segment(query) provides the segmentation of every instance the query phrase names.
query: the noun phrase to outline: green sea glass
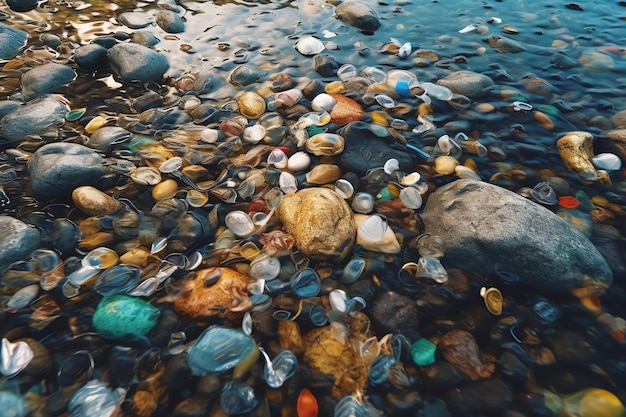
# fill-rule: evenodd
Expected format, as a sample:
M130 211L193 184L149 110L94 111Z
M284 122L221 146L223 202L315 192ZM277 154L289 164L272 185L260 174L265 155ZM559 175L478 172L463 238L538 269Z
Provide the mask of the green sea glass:
M144 336L156 325L160 314L160 310L149 303L141 299L125 295L117 295L105 297L101 300L93 317L93 325L100 335L106 338L113 339L120 339L127 336Z
M431 365L435 363L435 357L436 345L428 340L424 338L420 338L415 342L411 345L410 349L411 355L415 363L419 366L427 366Z

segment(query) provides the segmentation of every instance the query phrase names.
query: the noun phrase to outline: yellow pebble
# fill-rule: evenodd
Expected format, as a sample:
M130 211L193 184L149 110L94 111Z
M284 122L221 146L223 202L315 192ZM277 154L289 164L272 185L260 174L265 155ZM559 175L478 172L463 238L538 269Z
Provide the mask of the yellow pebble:
M464 163L464 166L473 170L473 171L477 171L478 169L478 167L475 161L471 158L467 158Z
M487 113L495 111L495 107L493 104L489 103L479 103L475 106L475 110L481 113Z
M341 81L335 81L328 83L325 87L325 92L328 94L341 94L345 89L345 84Z
M418 114L421 115L427 115L433 110L433 106L430 104L424 103L420 103L418 107Z
M169 198L173 197L177 193L178 189L178 185L176 181L172 179L167 179L154 186L152 190L152 196L154 200L159 201Z
M449 175L455 173L455 169L460 163L454 158L450 156L442 155L444 156L438 156L435 160L435 169L437 173L444 175Z
M376 110L378 111L372 111L370 115L373 123L377 123L382 125L387 126L389 125L386 113Z
M95 116L85 127L85 131L88 133L92 133L94 132L101 127L103 127L107 123L106 119L101 116Z
M534 111L534 119L539 122L539 124L543 127L548 130L552 130L554 128L554 124L553 122L548 115L538 111Z
M591 201L596 205L602 207L603 207L610 203L609 202L606 198L602 196L596 195L591 198Z

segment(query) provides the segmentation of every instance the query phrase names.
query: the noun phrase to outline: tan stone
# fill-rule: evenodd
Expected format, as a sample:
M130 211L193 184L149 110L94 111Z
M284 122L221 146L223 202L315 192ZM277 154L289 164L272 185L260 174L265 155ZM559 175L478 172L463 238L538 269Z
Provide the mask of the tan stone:
M353 349L348 340L342 340L335 333L329 325L311 331L305 337L306 349L303 356L303 361L313 370L333 377L334 381L331 393L335 398L340 398L358 391L363 391L367 384L369 365Z
M79 186L72 193L72 199L76 206L83 212L91 216L100 216L113 213L122 207L122 203L94 187L90 186Z
M618 156L624 160L626 160L626 128L622 129L618 129L612 130L606 133L606 137L607 136L614 147ZM626 119L626 112L625 117ZM626 120L625 125L626 127Z
M285 230L295 237L297 246L300 251L311 258L326 260L341 261L350 253L355 241L355 225L352 211L346 202L335 192L326 188L310 188L301 190L294 194L284 196L277 210L277 216L283 224Z
M613 124L617 127L622 128L626 128L626 110L621 110L614 114L610 119Z
M174 299L174 309L176 313L193 318L205 318L216 316L231 318L239 316L253 306L248 296L248 285L254 280L228 267L217 267L204 269L196 271L196 276L186 282L181 294ZM213 274L219 274L219 279L214 283L207 285L207 281L211 281L217 276Z
M594 155L593 148L593 136L589 133L581 131L570 132L559 138L556 144L563 162L567 169L575 173L583 180L598 180L598 173L592 163L591 159Z
M437 173L444 175L449 175L455 173L455 170L459 163L455 158L447 155L444 155L436 157L434 167Z

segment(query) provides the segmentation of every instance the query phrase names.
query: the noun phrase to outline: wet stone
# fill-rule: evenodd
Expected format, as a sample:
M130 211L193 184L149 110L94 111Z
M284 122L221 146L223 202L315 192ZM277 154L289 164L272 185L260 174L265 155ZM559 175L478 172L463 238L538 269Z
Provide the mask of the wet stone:
M465 70L459 70L461 71L456 71L445 77L437 81L437 84L447 87L454 93L463 95L470 98L477 97L484 95L495 85L492 79L485 75L471 71Z
M65 115L69 109L66 104L54 98L45 96L31 101L15 109L2 118L2 124L0 128L0 135L10 141L16 141L28 135L34 135L39 134L51 128L57 127L61 126L64 122Z
M151 24L151 20L148 14L143 12L124 12L117 17L117 21L131 29L139 29L147 27Z
M108 297L104 297L99 303L93 317L93 325L96 330L101 336L112 339L119 339L130 336L145 336L157 323L160 312L156 307L141 299L125 295L116 295Z
M185 23L179 15L170 10L162 10L157 13L156 18L156 24L166 32L171 33L180 33L185 31Z
M78 209L91 216L101 216L113 213L121 208L122 204L107 194L91 186L80 186L73 190L72 195L72 199Z
M301 252L308 256L316 259L337 261L343 259L350 253L355 241L355 226L352 211L345 201L334 191L324 188L310 188L301 190L293 194L284 196L278 207L277 214L287 232L293 235L296 240L296 245Z
M22 260L29 256L31 252L39 247L40 243L40 232L36 229L19 220L9 216L2 215L0 218L0 234L4 237L0 242L0 273L4 272L12 263Z
M23 31L4 24L0 23L0 59L10 59L17 55L21 48L25 46L29 35Z
M89 44L78 47L74 52L74 60L81 69L88 70L92 70L96 69L105 63L106 63L108 51L103 46L93 43L95 44Z
M92 185L105 174L102 156L93 150L82 145L70 143L52 143L41 147L35 152L29 161L28 168L31 180L32 189L35 195L43 197L68 196L77 187L83 185Z
M387 291L375 297L371 302L368 308L369 315L372 325L378 334L383 334L391 333L404 335L410 340L419 340L419 312L415 301L407 297L392 291Z
M349 25L354 27L363 31L372 32L376 31L381 25L379 18L375 11L367 4L363 2L355 0L350 0L342 3L336 8L335 13L336 17Z
M450 411L455 412L491 413L505 410L512 400L512 394L508 387L499 379L491 379L475 382L449 391L445 394L444 399Z
M611 285L612 273L607 263L589 240L574 228L548 210L516 194L497 186L472 180L458 180L439 189L430 195L422 215L428 233L441 236L446 243L446 250L443 264L476 270L491 270L496 264L499 270L514 272L520 277L520 282L545 291L560 292L583 285L583 281L588 279L601 285Z
M22 76L21 83L22 93L31 98L44 94L51 93L62 87L71 83L77 76L76 72L70 67L65 65L54 63L49 63L35 67L27 72Z
M168 58L164 55L157 52L151 49L137 44L127 43L118 43L109 50L108 59L109 65L113 71L119 75L124 80L128 82L137 81L146 82L154 81L161 77L169 68Z

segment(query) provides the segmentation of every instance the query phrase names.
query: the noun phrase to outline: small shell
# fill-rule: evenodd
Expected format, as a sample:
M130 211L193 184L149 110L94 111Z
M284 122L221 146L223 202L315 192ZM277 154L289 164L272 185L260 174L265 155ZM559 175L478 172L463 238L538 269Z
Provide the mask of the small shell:
M280 148L275 148L269 154L267 159L267 163L274 166L279 169L283 169L287 168L288 162L288 158L286 154Z
M308 36L298 40L296 43L295 48L301 54L306 56L310 56L318 54L325 49L324 43L320 40L312 36Z
M335 186L334 191L338 194L344 199L350 199L354 194L354 187L347 179L340 178L335 182Z
M330 112L336 104L336 100L330 95L325 93L321 93L314 98L311 102L311 109L317 112L321 112L323 111Z
M306 174L306 181L311 184L315 184L320 185L335 181L340 178L341 174L341 169L339 166L330 164L319 164Z
M421 195L417 189L413 187L405 187L400 192L399 197L405 207L412 209L418 209L422 206L423 200Z
M491 314L496 315L501 315L503 311L503 297L501 293L497 288L493 287L486 289L484 286L481 290L481 296L483 297L485 305L487 309Z
M358 192L355 196L352 202L352 207L355 212L365 214L369 213L373 210L374 204L374 198L371 194L363 192Z
M248 215L248 214L240 210L236 210L228 213L225 217L225 221L226 227L238 237L244 237L248 236L254 232L255 226L252 220Z
M372 242L377 242L381 240L386 232L388 227L387 220L383 216L377 215L372 215L360 223L357 229L357 235L363 239Z
M178 185L176 181L172 179L166 179L153 187L151 195L155 201L159 201L174 197L178 191Z
M259 124L255 124L244 129L242 138L244 142L255 144L258 143L264 139L266 134L266 128Z
M404 175L403 176L399 178L399 182L401 185L408 186L416 184L421 179L421 175L420 174L416 172L412 172L412 173Z
M344 138L338 134L326 133L321 133L313 136L306 141L306 149L310 152L317 156L333 156L343 152L345 143Z
M265 112L266 108L266 103L264 99L260 96L254 92L248 91L238 97L237 101L239 108L239 112L243 115L249 119L257 119Z
M153 167L139 167L130 174L131 179L137 184L144 185L155 185L161 182L162 178L159 170Z
M284 171L280 173L279 182L279 186L282 191L287 195L297 193L298 189L297 181L294 175L288 172Z
M117 253L113 250L109 248L105 247L99 247L92 250L83 258L81 262L82 266L86 268L101 269L107 269L117 264L119 259Z
M384 165L384 172L388 174L392 174L397 171L399 170L399 162L396 158L392 158L388 160L387 160Z
M278 103L282 106L287 107L292 107L302 99L303 95L302 90L295 88L278 93L276 95Z

